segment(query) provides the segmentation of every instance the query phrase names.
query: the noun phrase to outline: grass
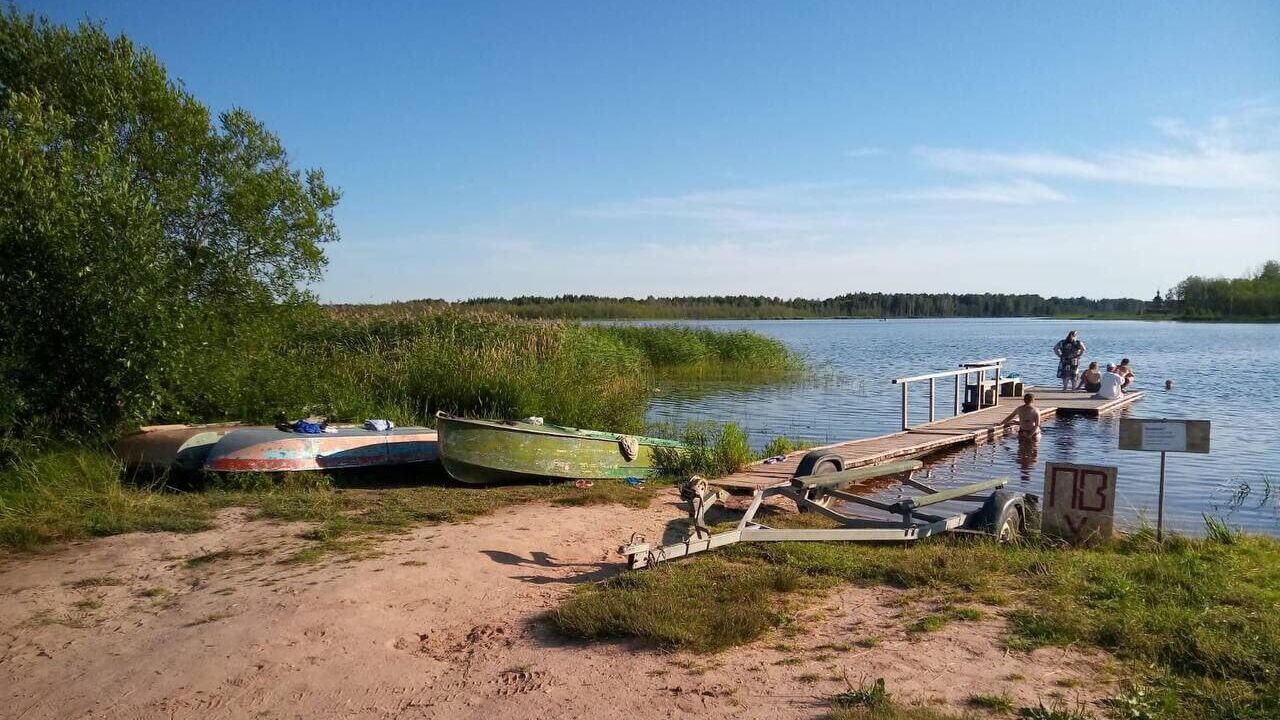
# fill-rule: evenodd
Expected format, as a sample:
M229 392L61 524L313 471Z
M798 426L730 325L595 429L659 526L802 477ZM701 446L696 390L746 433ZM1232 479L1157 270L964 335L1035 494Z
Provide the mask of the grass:
M710 652L749 642L781 623L786 614L783 594L829 584L826 580L809 577L785 567L761 563L741 563L719 557L708 557L697 563L677 563L657 568L652 572L628 573L574 596L552 613L553 622L563 631L575 637L587 639L616 638L639 638L658 646Z
M430 309L411 312L299 312L245 330L227 343L214 343L193 358L188 378L157 403L156 422L199 422L231 419L268 423L318 413L343 422L383 416L403 424L431 422L437 409L458 414L499 417L541 416L552 422L632 433L644 431L644 412L658 374L740 373L764 381L798 369L801 363L778 341L743 332L726 333L670 326L612 327L526 320L478 312ZM572 504L648 502L644 493L601 482L588 493L539 488L465 492L455 488L381 491L382 499L335 491L333 478L314 474L225 476L209 483L204 492L170 492L165 480L123 476L118 462L95 441L58 445L0 435L0 548L31 548L63 540L140 531L194 532L211 528L214 510L235 504L258 508L263 517L320 521L329 533L380 531L416 522L445 522L491 511L494 507L534 499ZM722 468L745 462L752 456L737 428L718 431L721 446L711 459ZM363 478L367 485L405 480L402 474L390 472Z
M688 448L679 451L664 448L655 449L655 463L662 476L682 481L694 475L710 478L722 477L737 472L755 460L786 454L809 446L806 442L781 436L771 439L759 454L752 451L745 433L734 423L719 424L702 422L690 424L679 430L661 426L649 430L661 436L679 440Z
M566 506L613 504L645 508L661 481L637 488L618 481L599 481L587 489L568 484L478 487L449 484L436 467L407 468L370 473L301 473L278 477L246 475L211 483L202 491L178 491L161 483L139 484L129 482L118 462L108 453L84 447L72 447L27 458L22 456L0 470L0 549L30 550L59 541L137 531L195 532L213 527L215 510L232 506L250 507L262 519L312 523L303 538L312 542L294 557L293 562L314 562L332 555L359 556L370 548L357 542L362 537L401 532L415 525L463 521L515 504L543 501ZM222 550L203 553L183 560L190 569L230 558L241 551ZM89 578L78 582L81 588L113 583L111 578Z
M758 457L751 450L745 433L735 424L731 423L718 426L707 423L695 423L687 426L675 437L686 445L687 450L678 450L666 448L654 448L654 462L660 474L667 477L683 479L696 475L713 478L730 474L739 470Z
M1011 696L1004 694L976 694L969 696L966 700L966 705L973 708L1003 713L1008 713L1013 711L1014 707L1014 702Z
M725 378L778 379L803 369L803 362L781 343L749 331L719 331L703 328L669 325L603 325L590 327L592 331L640 351L650 365L667 377L715 376Z
M671 648L712 651L747 642L795 620L793 593L849 582L867 585L884 584L928 595L1000 593L1011 600L1002 613L1010 622L1009 646L1015 649L1075 645L1100 647L1116 655L1147 688L1146 700L1154 718L1260 720L1280 716L1280 540L1234 533L1197 539L1173 537L1160 546L1144 531L1095 548L1071 549L1032 540L1012 547L975 539L948 536L907 546L803 543L766 543L737 546L576 590L552 615L560 630L574 637L625 637ZM977 617L962 607L942 611L949 620Z

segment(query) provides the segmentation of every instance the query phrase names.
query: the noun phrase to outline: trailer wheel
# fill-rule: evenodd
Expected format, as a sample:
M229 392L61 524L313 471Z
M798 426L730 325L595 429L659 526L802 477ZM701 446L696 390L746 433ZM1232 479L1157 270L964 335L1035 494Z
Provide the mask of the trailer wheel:
M838 456L827 456L817 460L809 466L810 471L804 476L813 476L829 474L840 472L842 468L842 463ZM822 490L817 488L806 491L804 498L824 508L830 506L833 498ZM807 508L803 505L799 505L799 512L806 512ZM801 467L805 466L802 460Z
M1025 525L1022 502L1011 502L1004 505L1000 510L992 526L992 533L995 540L999 543L1008 543L1016 541L1025 531Z

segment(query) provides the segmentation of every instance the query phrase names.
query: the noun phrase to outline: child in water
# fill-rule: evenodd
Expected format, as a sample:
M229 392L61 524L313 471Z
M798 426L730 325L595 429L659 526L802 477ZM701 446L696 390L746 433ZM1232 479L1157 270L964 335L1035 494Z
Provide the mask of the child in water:
M1006 425L1017 423L1019 427L1018 432L1019 441L1033 441L1038 439L1041 433L1040 428L1040 415L1038 410L1034 405L1034 393L1025 393L1023 400L1023 404L1013 411L1001 424Z

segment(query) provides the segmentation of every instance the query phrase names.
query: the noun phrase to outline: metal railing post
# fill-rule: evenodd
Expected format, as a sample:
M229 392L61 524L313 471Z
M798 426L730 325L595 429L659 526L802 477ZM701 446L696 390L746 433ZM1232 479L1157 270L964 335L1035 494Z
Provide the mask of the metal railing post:
M908 382L902 382L902 429L906 431L909 427L908 416Z
M961 412L960 387L961 389L960 375L955 375L955 391L953 399L954 401L954 410L953 412L954 416L959 416Z
M931 423L935 421L935 378L930 378L929 383L929 422Z

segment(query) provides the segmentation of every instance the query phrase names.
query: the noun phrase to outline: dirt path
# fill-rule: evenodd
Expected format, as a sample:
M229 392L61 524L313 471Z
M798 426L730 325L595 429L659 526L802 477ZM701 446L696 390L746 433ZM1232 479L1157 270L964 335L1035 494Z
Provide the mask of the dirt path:
M973 693L1009 693L1025 705L1063 694L1071 705L1096 699L1104 656L1054 648L1026 655L1002 648L1000 620L961 623L909 640L900 628L898 592L844 587L806 614L823 618L792 638L777 637L714 656L663 653L618 643L578 644L560 639L537 618L574 584L604 578L619 569L615 548L637 529L656 539L681 511L668 493L649 508L519 506L470 523L422 528L382 543L378 558L296 567L278 562L298 545L299 526L250 522L243 511L225 511L216 530L192 535L134 534L75 544L51 554L0 560L0 718L486 718L811 718L826 712L824 698L863 678L885 677L894 698L957 705ZM872 648L842 647L871 633L883 639Z

